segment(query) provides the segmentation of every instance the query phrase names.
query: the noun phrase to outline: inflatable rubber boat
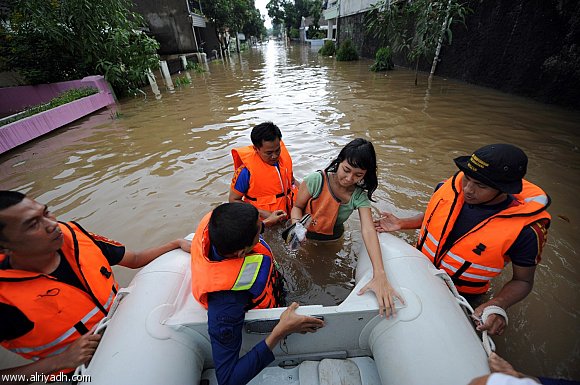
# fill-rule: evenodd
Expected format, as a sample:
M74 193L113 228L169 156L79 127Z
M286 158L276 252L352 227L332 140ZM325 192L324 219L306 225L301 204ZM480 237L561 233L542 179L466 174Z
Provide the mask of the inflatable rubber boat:
M252 380L251 385L381 384L386 385L466 385L472 378L489 373L487 357L481 342L461 304L465 301L450 290L450 281L445 273L435 268L418 250L391 234L380 234L379 238L385 266L392 284L405 299L405 305L397 304L398 311L396 317L388 319L379 316L378 304L373 293L355 294L372 278L372 266L365 248L359 253L355 279L356 285L348 297L338 306L302 305L297 313L324 317L326 325L315 333L290 335L273 351L277 359ZM207 329L207 312L191 295L190 255L180 250L174 250L161 256L140 271L128 287L120 291L108 317L103 319L96 332L104 334L90 365L77 369L77 374L90 375L91 384L212 385L217 384ZM265 337L285 308L250 310L246 315L242 349L242 355Z

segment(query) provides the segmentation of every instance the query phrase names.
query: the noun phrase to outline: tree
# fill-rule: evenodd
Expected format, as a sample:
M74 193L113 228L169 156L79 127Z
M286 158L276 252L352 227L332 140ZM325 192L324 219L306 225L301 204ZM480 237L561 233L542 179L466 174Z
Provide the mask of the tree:
M123 94L139 87L145 82L147 71L158 67L157 42L139 31L144 24L141 16L131 11L133 4L128 0L102 0L98 1L86 0L15 0L11 8L11 12L0 28L3 42L1 54L7 63L8 68L19 73L30 83L34 84L63 81L81 78L85 76L99 74L104 75L118 94Z
M389 43L394 52L405 52L408 61L415 64L415 84L417 84L418 65L421 57L428 59L433 57L433 63L430 78L433 74L439 58L440 48L444 42L451 44L452 40L451 26L456 23L464 23L465 17L471 10L467 7L466 3L459 0L444 0L440 1L426 0L380 0L370 8L365 21L367 29L379 39Z
M319 29L319 21L322 11L322 0L271 0L267 5L268 14L272 20L272 24L283 24L288 29L294 28L299 29L301 25L302 17L312 17L314 29Z
M265 31L263 20L255 6L254 0L204 0L202 8L205 15L216 27L215 31L219 41L222 51L228 50L228 40L223 38L227 30L232 34L236 34L245 30Z

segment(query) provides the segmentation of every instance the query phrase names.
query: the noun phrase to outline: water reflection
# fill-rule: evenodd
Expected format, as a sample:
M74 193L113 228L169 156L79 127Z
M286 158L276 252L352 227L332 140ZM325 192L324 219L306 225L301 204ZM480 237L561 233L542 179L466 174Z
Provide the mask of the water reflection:
M295 164L294 169L298 178L325 167L345 144L359 135L373 141L379 160L379 189L375 192L376 207L403 215L413 214L424 208L436 184L456 171L452 159L489 143L507 141L522 147L530 157L528 178L544 188L552 197L553 220L543 263L538 269L534 290L526 300L510 309L511 325L506 335L496 340L499 351L524 372L580 378L579 281L578 235L580 216L576 203L579 175L579 130L580 114L491 90L437 77L426 96L427 76L420 76L420 86L414 87L414 72L398 69L387 74L369 72L370 61L347 63L321 57L308 48L272 42L209 64L206 73L191 72L192 84L164 93L159 100L148 87L146 95L119 101L118 114L107 109L0 157L0 188L22 190L50 205L60 218L78 220L88 229L124 242L131 248L147 247L192 232L203 215L214 206L226 200L233 170L230 149L249 144L250 127L269 119L279 125ZM360 243L358 216L354 214L348 222L344 242L318 246L308 244L295 256L286 254L276 229L266 233L284 269L294 298L306 303L334 304L340 302L351 290L356 259L354 252ZM115 269L126 285L131 275L124 269ZM416 237L412 231L400 235L411 242Z

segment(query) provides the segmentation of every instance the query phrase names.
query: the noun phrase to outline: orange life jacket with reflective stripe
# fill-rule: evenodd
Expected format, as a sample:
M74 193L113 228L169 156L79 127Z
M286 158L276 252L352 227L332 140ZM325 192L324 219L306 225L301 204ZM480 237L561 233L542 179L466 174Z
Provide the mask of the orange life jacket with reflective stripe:
M211 211L203 218L196 231L192 242L191 251L192 292L195 299L207 309L208 305L207 297L208 293L213 292L230 290L237 291L248 290L252 295L252 301L245 309L258 308L262 309L284 306L283 287L283 278L276 268L276 264L270 250L262 239L254 247L251 253L242 258L235 258L213 261L208 258L211 251L208 225L211 215ZM258 274L262 268L268 269L268 274Z
M272 212L276 210L284 210L289 216L296 194L296 187L292 182L293 177L292 160L283 142L280 140L281 151L277 167L265 163L260 157L253 146L248 146L240 148L236 148L231 151L234 163L234 169L238 174L242 165L246 167L250 173L250 181L248 190L242 200L250 203L259 209Z
M59 281L50 275L14 269L0 270L0 302L18 308L34 325L32 330L20 337L2 342L2 346L28 359L36 360L59 354L66 350L72 342L88 331L106 315L116 295L118 286L113 276L111 267L106 258L89 233L73 222L58 223L64 237L64 242L59 252L68 262L84 287L85 291L71 285Z
M463 173L459 172L453 178L446 181L433 195L427 207L421 228L417 248L425 254L437 268L442 268L451 276L459 292L465 294L483 294L489 289L491 279L500 274L509 258L506 254L525 226L542 219L551 219L546 210L550 203L550 199L546 193L536 185L524 180L522 193L512 195L515 201L510 206L480 223L454 242L448 250L442 250L464 203L464 196L462 192L462 183Z
M330 190L328 177L326 172L318 171L322 176L322 183L320 192L317 196L313 196L308 202L305 209L306 213L310 213L312 217L311 223L307 230L310 232L328 235L332 235L338 214L341 202L336 198L334 196Z

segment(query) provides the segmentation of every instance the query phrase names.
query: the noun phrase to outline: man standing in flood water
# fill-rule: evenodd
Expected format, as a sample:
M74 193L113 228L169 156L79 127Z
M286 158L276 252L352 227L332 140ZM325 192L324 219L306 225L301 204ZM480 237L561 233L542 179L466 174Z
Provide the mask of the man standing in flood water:
M244 201L251 204L258 209L260 216L268 227L286 219L292 208L299 184L293 177L292 160L282 140L281 130L271 122L266 122L253 127L251 134L251 140L254 145L232 149L235 173L232 181L229 196L229 203Z
M100 335L90 333L91 329L106 316L116 295L118 287L111 266L119 265L131 268L140 268L164 253L177 248L190 252L191 241L178 239L160 246L137 252L128 250L121 244L87 231L75 222L59 222L46 206L16 191L0 191L0 342L2 346L34 362L14 368L0 370L4 382L4 375L24 375L27 380L12 376L14 383L29 383L34 375L42 374L46 375L71 372L79 365L88 362L93 355L100 341Z
M480 322L477 329L481 331L486 330L491 334L501 335L507 323L506 309L525 298L532 290L536 267L540 260L551 218L546 210L550 203L550 197L537 186L523 179L526 173L528 160L526 154L518 147L508 144L495 144L482 147L469 156L464 156L453 159L460 171L437 188L428 205L425 213L408 218L399 218L390 213L382 213L381 218L374 223L379 232L421 228L417 247L438 268L445 270L451 277L459 292L471 301L478 302L476 298L488 291L491 279L500 274L507 263L512 262L513 276L493 298L477 307L473 316L480 318L485 310L490 313L485 324Z

